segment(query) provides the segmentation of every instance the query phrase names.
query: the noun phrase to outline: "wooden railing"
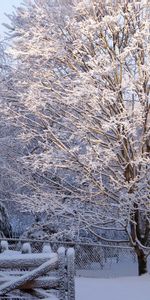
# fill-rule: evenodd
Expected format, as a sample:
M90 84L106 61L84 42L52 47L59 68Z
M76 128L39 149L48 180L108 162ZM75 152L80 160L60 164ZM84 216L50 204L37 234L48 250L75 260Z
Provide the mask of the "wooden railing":
M36 293L43 294L44 297L47 297L46 290L48 294L50 289L58 289L58 300L75 300L74 272L74 249L70 247L67 251L64 247L60 247L56 253L52 253L49 248L43 249L43 253L31 253L31 248L29 244L24 244L21 252L9 250L7 241L2 241L1 244L0 265L0 297L6 295L12 291L17 289L24 290L36 290ZM43 293L42 288L44 288Z

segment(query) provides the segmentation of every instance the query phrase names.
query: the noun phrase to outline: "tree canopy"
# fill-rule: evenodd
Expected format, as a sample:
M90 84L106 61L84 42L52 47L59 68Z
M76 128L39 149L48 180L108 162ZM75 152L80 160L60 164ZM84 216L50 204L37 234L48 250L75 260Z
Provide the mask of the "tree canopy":
M81 1L58 1L54 6L53 2L36 0L26 3L11 16L10 37L12 38L9 53L14 60L13 83L14 88L17 93L17 104L12 101L8 109L22 127L22 137L29 152L22 158L27 167L35 170L40 178L45 178L50 185L50 189L41 183L32 204L36 207L41 206L41 202L46 205L68 209L73 215L76 210L77 218L81 220L92 233L97 227L107 229L109 224L120 230L125 230L131 243L140 259L144 254L149 242L150 218L150 102L149 94L150 90L150 8L147 1L101 1L97 0ZM55 183L52 189L53 178L57 179L57 189Z

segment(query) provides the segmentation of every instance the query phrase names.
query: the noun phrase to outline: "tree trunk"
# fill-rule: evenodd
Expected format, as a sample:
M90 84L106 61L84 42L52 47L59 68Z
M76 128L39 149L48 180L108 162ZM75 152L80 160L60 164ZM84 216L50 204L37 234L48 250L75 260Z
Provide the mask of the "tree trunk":
M138 273L139 275L143 275L143 274L147 273L147 259L143 251L141 250L139 250L137 254L138 262Z

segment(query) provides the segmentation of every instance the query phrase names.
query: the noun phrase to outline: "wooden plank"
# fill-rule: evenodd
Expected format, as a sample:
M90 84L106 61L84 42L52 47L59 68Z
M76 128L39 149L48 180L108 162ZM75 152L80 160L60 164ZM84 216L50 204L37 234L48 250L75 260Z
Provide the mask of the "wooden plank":
M14 280L8 283L6 283L1 286L0 287L0 295L4 295L13 290L19 288L28 282L29 282L45 274L51 270L53 270L58 264L58 259L56 255L54 258L52 258L48 261L44 263L40 266L34 270L29 272L29 273L22 276L21 277Z
M26 289L43 288L55 288L59 286L59 278L54 278L43 276L45 277L41 277L27 283L22 286L21 285L21 289Z
M13 276L17 276L24 275L26 272L26 275L28 271L26 270L13 270L15 271L11 270L6 270L8 271L4 270L6 271L0 271L0 279L2 277Z
M59 286L59 278L50 276L43 276L31 281L26 283L19 288L25 290L27 289L42 288L55 288ZM0 285L4 284L5 283L9 283L13 281L19 277L15 277L11 276L9 277L5 278L0 278Z
M32 295L37 297L39 300L39 298L43 300L47 300L46 299L48 300L53 299L59 300L56 296L54 297L55 296L51 293L42 289L33 289L32 291Z
M28 270L5 270L0 272L0 281L1 279L1 278L6 277L13 277L20 276L26 274L28 274L32 269ZM47 275L51 277L56 277L58 273L56 269L55 270L48 272Z
M4 269L11 268L9 269L18 268L16 269L22 268L20 269L32 267L37 267L41 265L52 258L58 257L56 253L41 253L23 254L15 254L11 256L6 253L2 253L4 254L0 254L0 269Z

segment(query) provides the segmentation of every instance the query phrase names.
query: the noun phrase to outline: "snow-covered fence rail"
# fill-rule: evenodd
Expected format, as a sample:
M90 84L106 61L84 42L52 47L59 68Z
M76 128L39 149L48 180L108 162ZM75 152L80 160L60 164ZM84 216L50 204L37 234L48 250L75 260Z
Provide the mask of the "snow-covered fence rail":
M7 294L11 291L16 289L25 290L29 290L37 288L51 289L52 288L58 289L58 299L63 300L75 300L74 277L74 249L69 248L67 251L64 247L60 247L56 253L51 252L49 247L43 247L43 253L31 253L31 249L30 244L24 244L21 252L17 251L9 250L7 242L3 241L1 243L0 266L0 297ZM53 273L49 272L53 270Z

